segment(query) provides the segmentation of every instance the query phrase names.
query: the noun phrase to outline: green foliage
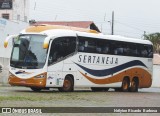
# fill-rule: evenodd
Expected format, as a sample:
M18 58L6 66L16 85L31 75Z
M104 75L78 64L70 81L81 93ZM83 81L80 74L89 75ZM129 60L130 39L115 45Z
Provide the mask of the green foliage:
M153 49L154 53L159 53L160 55L160 33L153 33L151 34L146 34L144 35L144 39L151 41L153 44Z

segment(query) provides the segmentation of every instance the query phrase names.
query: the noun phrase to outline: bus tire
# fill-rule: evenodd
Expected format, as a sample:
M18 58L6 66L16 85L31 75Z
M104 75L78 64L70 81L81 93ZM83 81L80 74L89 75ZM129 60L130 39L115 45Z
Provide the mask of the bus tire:
M138 92L139 81L138 78L133 78L131 82L130 92Z
M31 91L32 90L36 92L38 92L42 90L41 88L31 87Z
M94 92L104 91L108 91L110 89L106 87L91 87L91 90Z
M128 77L125 77L122 82L121 91L124 92L128 92L129 91L130 81Z
M63 85L64 86L57 89L61 92L73 92L74 90L74 84L73 80L70 76L66 76L63 84Z

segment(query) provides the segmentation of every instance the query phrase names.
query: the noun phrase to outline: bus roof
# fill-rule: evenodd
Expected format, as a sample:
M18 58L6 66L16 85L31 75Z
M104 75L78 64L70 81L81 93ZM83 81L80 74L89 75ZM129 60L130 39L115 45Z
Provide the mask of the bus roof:
M51 25L43 24L41 25L35 25L31 26L24 30L27 32L31 33L31 32L35 33L39 33L44 31L56 29L63 29L77 31L91 33L100 33L94 30L82 28L68 26L56 25Z
M31 26L24 30L23 30L22 34L23 32L28 33L41 33L39 34L45 33L47 35L62 36L71 36L75 35L87 37L102 39L114 40L119 41L131 42L135 43L152 44L150 41L141 39L131 38L121 36L117 35L105 35L94 30L87 29L74 27L65 26L57 25L48 25L45 24L41 25L35 25ZM62 34L63 32L63 35Z

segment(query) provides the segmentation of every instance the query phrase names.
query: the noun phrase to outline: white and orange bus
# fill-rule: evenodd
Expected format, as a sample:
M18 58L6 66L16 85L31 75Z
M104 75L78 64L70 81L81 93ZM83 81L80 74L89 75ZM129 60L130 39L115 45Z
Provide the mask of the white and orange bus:
M7 47L9 39L13 39L14 44L10 59L9 78L8 80L10 85L17 86L23 86L30 87L34 91L40 91L41 89L56 88L60 91L67 92L74 91L74 87L90 87L94 91L108 91L109 88L113 88L117 91L126 91L137 92L139 88L147 88L151 86L152 82L152 69L153 47L150 41L138 39L128 38L120 36L110 35L104 35L93 30L83 29L79 28L69 27L50 25L37 25L28 27L24 30L18 35L9 36L5 41L4 46Z

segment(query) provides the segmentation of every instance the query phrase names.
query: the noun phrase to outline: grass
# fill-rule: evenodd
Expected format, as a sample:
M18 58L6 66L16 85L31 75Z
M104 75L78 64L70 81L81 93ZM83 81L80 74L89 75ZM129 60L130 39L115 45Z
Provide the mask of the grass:
M5 91L4 93L0 95L0 101L5 101L3 102L8 101L45 101L43 102L48 101L61 101L66 100L73 101L71 100L78 101L76 100L85 101L90 101L95 100L94 95L96 93L88 92L65 92L67 93L63 92L49 92L51 91L44 92L46 91L38 92L28 92L24 91L24 92L19 91L17 92L11 91L6 97L5 93L6 95ZM87 96L93 96L92 98L88 98Z
M0 101L6 101L4 100L15 101L25 101L23 100L35 101L37 99L29 97L24 97L20 96L22 97L18 96L0 96Z
M55 95L51 96L0 96L0 101L54 101L59 100L57 101L62 100L85 100L89 101L90 100L84 97L82 97L75 95L77 96L73 95L68 95L70 94L66 95L62 95L56 96L58 95L54 96Z

